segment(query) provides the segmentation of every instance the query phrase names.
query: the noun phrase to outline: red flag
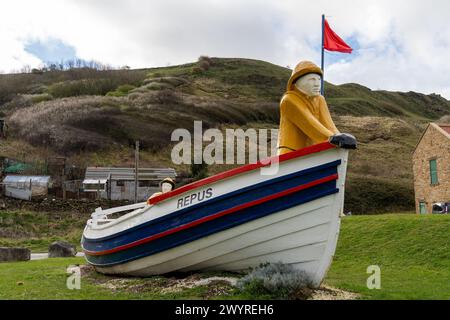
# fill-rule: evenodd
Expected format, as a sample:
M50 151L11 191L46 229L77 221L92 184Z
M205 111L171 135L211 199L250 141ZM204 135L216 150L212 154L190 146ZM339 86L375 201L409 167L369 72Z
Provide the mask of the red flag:
M340 38L330 27L327 20L325 18L324 40L324 49L325 49L329 51L334 51L346 53L352 53L353 49Z

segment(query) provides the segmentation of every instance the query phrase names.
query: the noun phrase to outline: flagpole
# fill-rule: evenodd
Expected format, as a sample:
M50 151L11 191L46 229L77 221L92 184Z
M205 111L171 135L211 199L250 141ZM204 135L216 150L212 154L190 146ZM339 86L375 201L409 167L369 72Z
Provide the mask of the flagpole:
M321 56L321 67L323 75L321 81L321 94L323 97L324 93L324 44L325 38L324 40L325 34L325 16L323 13L322 18L322 37Z

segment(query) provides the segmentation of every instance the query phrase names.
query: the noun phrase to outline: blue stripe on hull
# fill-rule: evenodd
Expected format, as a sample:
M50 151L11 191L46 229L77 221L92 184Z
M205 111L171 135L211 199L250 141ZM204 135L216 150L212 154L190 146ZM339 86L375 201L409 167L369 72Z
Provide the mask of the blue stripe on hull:
M89 251L102 251L107 250L139 240L191 222L212 214L258 199L304 184L332 175L337 173L337 167L340 163L340 161L333 162L273 179L228 193L210 200L202 202L190 207L176 211L172 213L118 233L103 238L93 239L83 238L83 248Z
M86 255L87 260L92 264L100 266L110 266L123 263L164 251L175 247L201 238L266 216L319 198L339 192L335 181L331 181L324 184L286 196L258 205L239 211L205 223L187 230L172 234L162 238L134 247L121 251L109 254L96 256Z
M102 251L107 250L145 238L233 207L258 199L310 182L335 174L340 161L336 161L331 163L267 181L250 187L241 189L226 195L215 198L211 200L173 213L109 237L94 240L82 238L84 249L91 251ZM248 208L203 224L126 250L104 255L96 256L86 255L89 262L96 265L108 266L126 262L163 251L174 247L235 226L315 199L338 192L335 181L331 181L309 189L300 191L263 204Z

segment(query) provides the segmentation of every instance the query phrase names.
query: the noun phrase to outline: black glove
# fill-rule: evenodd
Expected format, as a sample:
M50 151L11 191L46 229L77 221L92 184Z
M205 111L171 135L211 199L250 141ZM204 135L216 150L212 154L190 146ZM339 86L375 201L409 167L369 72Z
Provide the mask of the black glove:
M339 134L333 135L329 140L330 143L335 145L341 148L348 149L356 149L357 147L357 143L356 139L353 135L345 133L341 133Z

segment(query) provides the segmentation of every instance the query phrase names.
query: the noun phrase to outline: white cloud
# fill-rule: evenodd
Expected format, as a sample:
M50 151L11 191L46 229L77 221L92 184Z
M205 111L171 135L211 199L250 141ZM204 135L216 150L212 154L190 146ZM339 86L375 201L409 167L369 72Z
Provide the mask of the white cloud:
M355 38L361 47L353 57L343 54L341 60L327 67L327 80L334 83L357 82L375 89L397 90L406 91L412 90L427 93L437 92L450 99L450 65L447 61L450 51L450 2L443 0L426 2L419 0L342 0L336 1L317 0L313 2L304 0L269 1L205 0L178 1L172 0L151 1L139 0L124 1L110 0L42 0L38 2L30 0L15 0L2 5L2 12L7 12L0 21L0 38L4 47L0 54L0 70L18 69L25 64L36 66L41 61L24 51L24 43L32 39L58 38L74 47L79 58L92 59L114 65L128 65L132 67L143 67L172 65L196 60L202 54L224 57L242 57L266 60L284 66L294 66L299 60L308 59L320 63L320 14L326 13L333 28L344 39Z

